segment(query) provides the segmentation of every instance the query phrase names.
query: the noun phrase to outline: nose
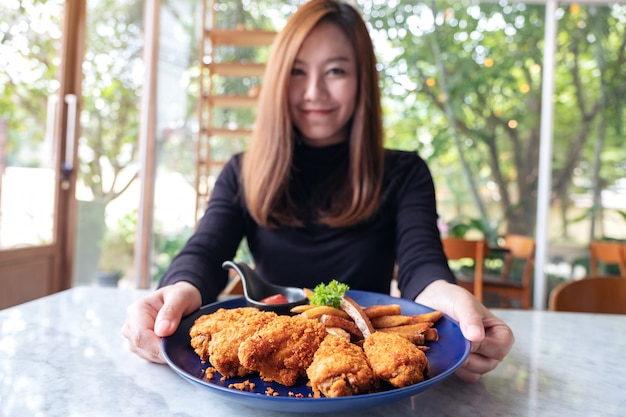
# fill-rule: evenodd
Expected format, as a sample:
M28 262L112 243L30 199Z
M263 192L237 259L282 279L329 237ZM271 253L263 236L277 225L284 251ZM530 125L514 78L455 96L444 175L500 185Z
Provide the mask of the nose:
M306 100L313 101L318 100L325 97L327 93L326 85L325 85L323 77L315 74L311 74L307 77L305 86L304 97Z

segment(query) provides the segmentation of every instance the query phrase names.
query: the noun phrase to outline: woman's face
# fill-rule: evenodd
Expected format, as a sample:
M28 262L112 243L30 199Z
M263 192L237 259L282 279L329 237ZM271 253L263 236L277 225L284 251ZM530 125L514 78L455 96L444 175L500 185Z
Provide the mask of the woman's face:
M310 146L320 147L339 143L347 139L348 124L355 110L358 82L358 76L355 52L346 36L334 23L322 23L314 28L306 38L301 47L294 62L289 83L288 96L290 115L294 124L301 133L303 142Z

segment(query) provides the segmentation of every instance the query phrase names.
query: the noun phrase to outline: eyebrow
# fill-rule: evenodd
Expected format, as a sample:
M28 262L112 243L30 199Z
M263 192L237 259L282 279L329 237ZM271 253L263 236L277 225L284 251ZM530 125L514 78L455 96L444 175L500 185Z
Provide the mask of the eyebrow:
M337 62L350 62L350 58L346 56L340 55L342 56L337 56L324 60L323 64L327 64ZM306 64L306 62L302 60L296 59L295 58L294 64Z

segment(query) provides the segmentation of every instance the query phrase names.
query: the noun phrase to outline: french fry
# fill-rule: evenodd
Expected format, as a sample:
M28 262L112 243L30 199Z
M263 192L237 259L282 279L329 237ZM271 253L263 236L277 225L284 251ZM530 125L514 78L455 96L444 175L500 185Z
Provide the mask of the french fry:
M410 316L410 322L413 323L429 322L434 323L439 320L442 316L442 312L437 310L427 313L426 313Z
M348 341L352 340L351 339L351 336L349 332L342 328L338 327L332 327L326 326L326 329L327 333L335 335L340 337Z
M313 308L317 306L316 305L308 304L303 304L295 306L291 309L290 308L290 312L297 314L302 313L305 311Z
M375 328L380 328L422 323L434 323L440 319L443 314L439 311L434 311L432 312L409 316L401 315L388 315L374 318L370 318Z
M435 327L427 329L424 333L425 339L427 341L438 341L439 339L438 331Z
M348 296L344 295L339 309L329 306L303 305L294 307L291 311L303 317L319 320L326 327L328 332L342 337L351 336L354 343L361 341L375 331L381 331L393 333L403 336L425 351L428 347L423 345L428 341L437 341L439 337L437 329L431 326L442 317L442 313L436 310L426 313L411 315L402 315L400 304L380 305L362 307ZM305 294L310 298L312 291L305 288Z
M401 315L401 308L399 304L390 304L388 305L376 305L365 307L363 309L366 315L371 319L384 316Z
M431 329L432 324L434 323L427 322L421 323L404 325L377 329L379 331L397 334L406 338L416 345L422 345L427 341L426 337L425 332Z
M357 326L354 321L337 316L331 315L322 315L318 320L328 328L338 328L342 329L355 336L359 338L363 337L362 333Z
M403 334L420 333L424 333L428 329L432 327L433 323L427 322L419 323L403 325L392 327L382 329L378 329L397 333Z
M375 330L369 318L366 314L362 307L351 298L344 294L341 300L340 305L341 309L345 311L352 319L361 332L364 338L369 337Z
M387 315L385 316L378 317L370 319L375 329L393 327L403 325L411 324L411 316L395 315Z
M424 333L420 333L402 332L398 333L393 331L393 328L381 328L376 331L380 331L390 333L394 333L406 338L414 344L419 346L424 344L426 340Z
M313 291L311 289L307 288L303 288L304 294L306 298L310 300L313 293Z
M345 319L350 319L350 316L344 311L340 309L335 308L331 306L315 306L300 313L299 315L306 318L315 319L319 319L323 315L332 315L344 318Z

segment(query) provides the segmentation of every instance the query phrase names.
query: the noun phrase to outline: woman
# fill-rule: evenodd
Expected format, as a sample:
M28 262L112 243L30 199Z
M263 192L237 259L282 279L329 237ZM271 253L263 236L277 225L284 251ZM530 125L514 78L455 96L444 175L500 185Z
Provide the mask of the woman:
M335 279L345 282L353 289L389 293L394 265L398 265L398 286L403 297L440 310L459 321L464 336L472 342L472 354L456 374L467 381L475 381L498 364L508 352L513 342L511 330L483 306L469 293L455 284L443 251L438 230L434 188L427 165L414 153L383 149L382 115L374 49L365 24L357 12L349 5L333 0L313 0L300 8L289 20L275 41L267 65L254 134L246 154L233 156L217 180L206 212L195 233L171 264L157 291L129 307L123 333L129 341L131 350L150 361L163 362L159 349L159 338L172 334L183 316L214 300L227 283L227 273L220 267L223 261L232 259L242 238L246 238L258 272L266 279L278 284L308 287Z

